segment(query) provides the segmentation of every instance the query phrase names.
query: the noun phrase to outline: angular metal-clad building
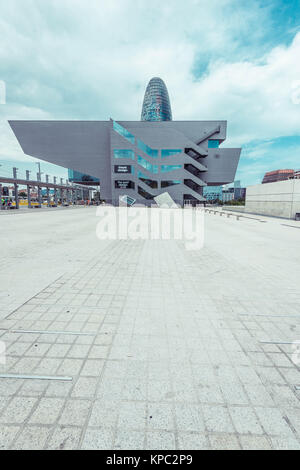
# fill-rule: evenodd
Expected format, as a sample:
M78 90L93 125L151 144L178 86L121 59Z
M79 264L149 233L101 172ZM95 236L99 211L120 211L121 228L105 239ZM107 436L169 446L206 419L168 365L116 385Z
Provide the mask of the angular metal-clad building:
M153 120L149 119L140 121L46 121L10 121L10 125L25 153L32 156L100 179L101 198L116 205L119 203L120 198L148 205L152 203L155 196L167 192L179 204L183 205L187 201L204 203L203 188L208 185L216 186L233 182L241 152L241 148L224 148L220 146L226 138L227 121L189 121Z
M153 77L150 81L147 87L145 94L142 111L141 120L144 121L172 121L172 114L170 101L168 91L166 86L163 80L158 77Z

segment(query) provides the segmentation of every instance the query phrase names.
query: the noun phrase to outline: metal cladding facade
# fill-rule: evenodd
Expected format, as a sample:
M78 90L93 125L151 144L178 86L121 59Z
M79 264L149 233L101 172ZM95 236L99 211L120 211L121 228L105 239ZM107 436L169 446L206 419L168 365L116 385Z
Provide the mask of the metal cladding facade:
M240 148L221 148L220 144L226 139L227 121L111 121L10 121L10 125L25 153L34 157L99 178L101 189L101 198L110 203L117 205L123 196L142 204L150 205L155 197L167 191L178 204L182 205L187 201L204 202L203 189L206 185L216 186L233 182L241 152Z
M148 121L152 122L157 121L172 121L172 114L169 96L167 88L164 82L161 78L155 77L150 80L145 93L142 111L141 120L144 121Z

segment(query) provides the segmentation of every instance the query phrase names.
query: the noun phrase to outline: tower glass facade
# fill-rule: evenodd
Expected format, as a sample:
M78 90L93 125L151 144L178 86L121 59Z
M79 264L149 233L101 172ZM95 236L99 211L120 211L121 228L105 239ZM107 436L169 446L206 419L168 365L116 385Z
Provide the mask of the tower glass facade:
M85 174L79 172L71 169L68 169L68 178L70 182L81 184L98 185L100 184L100 182L99 178L98 178Z
M172 114L169 96L167 88L164 82L161 78L156 77L151 79L147 87L145 94L142 111L141 120L144 121L172 121Z

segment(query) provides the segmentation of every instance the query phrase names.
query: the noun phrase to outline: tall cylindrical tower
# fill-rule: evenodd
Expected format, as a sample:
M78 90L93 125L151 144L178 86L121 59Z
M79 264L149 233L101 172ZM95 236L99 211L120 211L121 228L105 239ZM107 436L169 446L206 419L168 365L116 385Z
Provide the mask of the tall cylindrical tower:
M144 121L172 121L172 114L169 96L167 88L163 80L158 77L153 77L150 81L147 87L145 94L142 111L141 120Z

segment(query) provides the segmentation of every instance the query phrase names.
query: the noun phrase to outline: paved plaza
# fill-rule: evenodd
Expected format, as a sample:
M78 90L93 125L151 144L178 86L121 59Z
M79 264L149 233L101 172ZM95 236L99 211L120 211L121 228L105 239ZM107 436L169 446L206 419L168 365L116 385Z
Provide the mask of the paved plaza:
M6 344L6 364L0 365L0 374L48 376L49 380L0 378L0 449L300 449L300 376L300 355L294 354L292 342L300 340L300 223L264 217L242 218L205 214L205 246L200 251L187 251L182 240L98 240L96 236L96 208L0 214L1 234L0 263L0 340Z

